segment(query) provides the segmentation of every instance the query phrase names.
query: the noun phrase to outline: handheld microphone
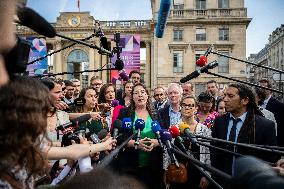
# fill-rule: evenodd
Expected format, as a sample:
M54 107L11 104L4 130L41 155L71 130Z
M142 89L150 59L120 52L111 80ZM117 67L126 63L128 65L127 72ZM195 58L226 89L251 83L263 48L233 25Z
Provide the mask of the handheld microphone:
M151 124L151 128L152 130L156 135L158 141L161 147L163 147L163 143L161 141L160 131L161 129L160 125L158 121L153 121Z
M119 105L119 101L115 99L111 101L111 106L114 107L118 106Z
M108 132L107 131L106 129L102 129L102 130L97 133L98 134L92 133L93 134L87 133L86 132L86 137L92 139L90 140L94 143L93 144L101 143L101 140L105 138L106 137Z
M173 163L175 163L176 166L179 167L179 164L176 158L174 153L173 153L171 149L172 149L171 142L170 142L172 139L172 137L169 131L165 130L161 130L160 134L161 136L161 140L166 146L167 151L171 159L172 164Z
M139 141L141 137L141 130L142 132L145 127L145 121L142 119L138 119L136 120L134 126L135 124L135 130L139 131L137 132L137 136L134 143L135 148L136 150L139 144Z
M171 132L172 137L176 139L178 143L181 148L181 150L185 153L187 153L187 151L183 143L185 142L183 140L180 136L180 132L178 127L176 126L171 126L169 129L170 134Z
M129 76L126 74L125 70L121 70L119 74L120 78L125 81L128 81L129 80Z
M118 119L116 119L113 124L113 138L116 139L117 139L119 131L122 127L122 121Z
M123 118L122 123L122 129L125 130L131 130L132 128L133 127L131 118Z
M47 37L52 38L56 36L56 32L52 25L49 23L41 16L36 12L33 10L27 7L18 6L17 11L17 15L19 19L19 21L18 23L24 26L28 27L33 30L39 34L40 34Z
M169 14L170 10L171 2L171 0L161 0L160 2L160 6L158 18L156 29L156 37L158 38L162 38L164 33L164 31L166 24L167 18Z
M199 76L202 73L207 73L209 69L212 69L216 67L217 65L218 67L218 63L215 59L215 61L209 63L205 66L198 70L196 70L190 74L180 80L181 83L184 83Z
M91 116L90 114L87 114L83 115L77 118L70 120L71 121L62 125L60 125L57 127L56 128L57 132L58 130L63 131L65 129L70 128L68 127L73 127L81 123L88 121L90 118L91 120Z
M185 136L186 135L189 139L191 143L196 145L199 146L197 139L194 137L190 131L190 129L189 125L185 123L181 123L179 127L181 131L182 134L183 132Z

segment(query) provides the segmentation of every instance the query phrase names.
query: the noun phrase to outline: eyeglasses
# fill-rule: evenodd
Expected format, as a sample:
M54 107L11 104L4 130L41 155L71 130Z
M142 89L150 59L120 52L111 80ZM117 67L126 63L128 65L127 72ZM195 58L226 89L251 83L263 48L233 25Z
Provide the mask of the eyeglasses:
M188 104L182 103L181 106L183 108L187 108L185 107L190 108L196 107L195 106L195 104Z
M164 95L162 94L154 94L155 97L162 96Z

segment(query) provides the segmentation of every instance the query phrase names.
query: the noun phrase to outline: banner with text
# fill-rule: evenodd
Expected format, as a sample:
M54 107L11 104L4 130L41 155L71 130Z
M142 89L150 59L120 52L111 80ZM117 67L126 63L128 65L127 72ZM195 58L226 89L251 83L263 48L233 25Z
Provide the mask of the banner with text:
M27 37L26 40L27 40L31 43L31 47L29 57L28 63L38 58L46 55L47 53L46 40L43 38ZM28 65L27 70L31 76L36 75L46 74L48 71L48 67L47 58L44 59L39 61L38 61L30 65Z
M136 70L140 71L140 35L121 35L120 45L122 48L122 52L120 55L121 59L124 63L124 70L127 74L128 75L132 70ZM111 73L111 80L113 84L121 84L122 82L120 77L119 76L119 71L115 70L112 70ZM114 65L116 59L117 59L115 55L111 60Z

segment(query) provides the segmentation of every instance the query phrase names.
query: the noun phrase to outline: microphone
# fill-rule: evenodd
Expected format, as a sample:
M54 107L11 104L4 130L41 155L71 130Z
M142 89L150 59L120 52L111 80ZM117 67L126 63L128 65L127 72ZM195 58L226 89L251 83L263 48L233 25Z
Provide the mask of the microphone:
M161 133L161 140L166 146L167 151L171 159L172 164L174 162L177 167L179 167L179 164L174 154L171 149L172 149L171 142L170 142L172 139L172 137L169 131L165 130L161 130L160 135Z
M113 138L116 139L117 139L119 131L122 127L122 121L118 119L116 119L113 124Z
M170 10L171 2L171 0L161 0L160 3L160 7L159 12L158 19L156 27L156 37L158 38L162 38L164 33L164 31L166 24L167 18L169 14Z
M181 133L184 133L189 139L191 143L196 145L199 146L198 142L197 141L197 140L190 131L190 129L189 125L185 123L181 123L179 127L181 131Z
M145 127L145 121L142 119L138 119L136 120L134 126L135 124L135 130L139 131L137 132L137 136L134 143L135 148L136 150L139 144L139 141L141 137L141 130L142 132Z
M36 12L30 8L26 7L18 6L17 11L17 15L19 19L19 21L18 23L24 26L26 26L33 30L39 34L40 34L47 37L52 38L56 36L56 32L55 30L50 23L49 23L41 16Z
M118 106L119 105L119 101L115 99L111 101L111 106L114 107Z
M196 62L196 65L200 67L204 67L206 65L207 61L207 57L203 55L202 54Z
M126 74L125 70L122 69L119 74L120 78L125 81L128 81L129 80L129 76Z
M161 129L160 125L158 121L153 121L151 124L151 128L152 130L156 135L158 141L161 147L163 147L163 145L161 141L160 131Z
M122 129L125 130L131 130L132 128L133 127L131 118L123 118L122 123Z
M218 63L215 59L215 61L209 63L205 66L198 70L196 70L190 74L180 80L181 83L184 83L199 76L201 74L199 73L204 73L208 72L208 69L212 69L216 67L217 65L218 67Z
M57 127L56 128L57 132L58 130L62 131L70 127L76 126L76 125L81 123L84 122L89 121L87 120L91 119L91 115L90 114L87 114L83 115L77 118L70 120L71 121L62 125L60 125Z
M106 137L108 132L107 131L106 129L102 129L102 130L97 133L99 134L96 134L94 133L89 136L90 137L86 136L86 137L91 139L91 140L94 144L101 143L101 140L105 138ZM86 135L88 134L87 132Z
M183 143L185 142L183 140L180 136L180 132L178 127L176 126L171 126L169 129L170 134L171 132L172 137L176 139L178 143L181 148L181 150L185 153L187 153L187 151Z

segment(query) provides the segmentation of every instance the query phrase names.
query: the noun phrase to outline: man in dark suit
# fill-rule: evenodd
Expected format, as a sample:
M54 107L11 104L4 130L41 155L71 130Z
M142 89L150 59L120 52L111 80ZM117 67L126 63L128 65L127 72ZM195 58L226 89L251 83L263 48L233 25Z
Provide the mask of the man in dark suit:
M266 98L261 106L261 107L266 109L270 111L274 114L277 124L277 145L280 146L284 147L284 112L283 114L284 108L284 103L281 102L272 96L272 92L268 90L265 90ZM260 81L259 79L259 84L265 87L272 88L272 86L269 80L267 79L261 79Z
M252 91L248 86L241 84L230 84L225 92L225 96L224 100L226 109L228 113L215 119L214 127L212 129L212 137L234 142L252 144L267 145L276 146L276 133L274 125L274 122L264 118L259 110L255 101L255 97ZM220 153L219 151L213 151L211 157L211 162L213 166L231 175L234 167L235 157L229 154ZM216 146L245 155L253 155L270 162L275 162L276 158L273 154L268 154L261 151L257 151L247 148L235 147L235 148L230 145L221 144L214 144Z
M155 100L154 104L154 108L157 110L159 110L165 107L169 104L167 98L165 89L162 87L157 87L152 91L154 92L153 96Z

